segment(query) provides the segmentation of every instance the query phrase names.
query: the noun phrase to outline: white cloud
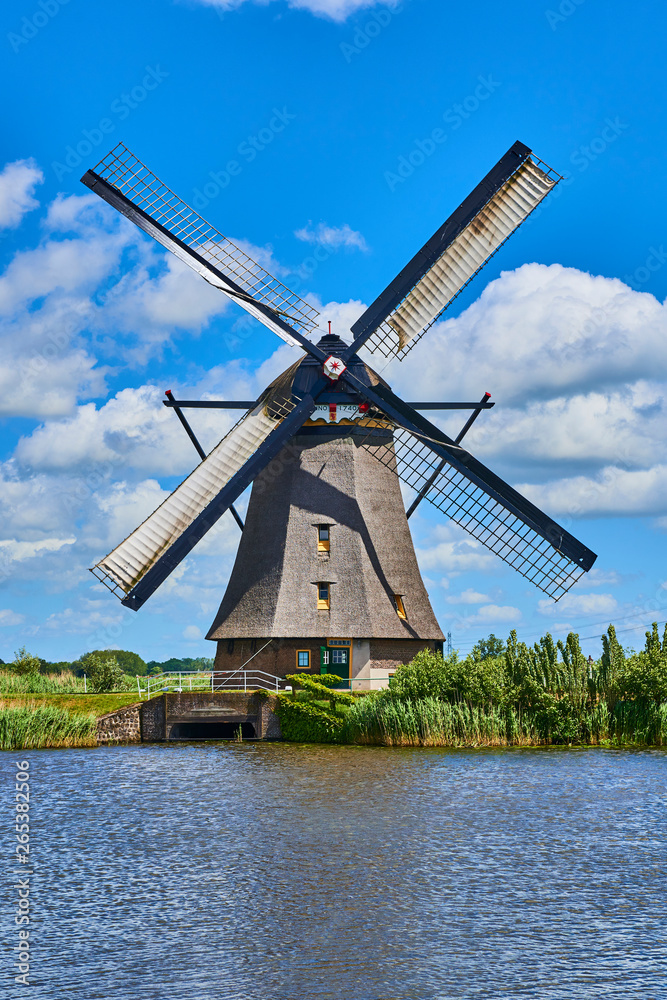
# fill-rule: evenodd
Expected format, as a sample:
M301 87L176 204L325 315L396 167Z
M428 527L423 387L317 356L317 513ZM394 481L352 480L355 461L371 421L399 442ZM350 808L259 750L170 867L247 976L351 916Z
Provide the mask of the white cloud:
M348 224L338 227L333 227L321 222L314 229L310 221L307 226L295 231L294 235L300 240L306 242L336 249L343 247L348 248L355 248L364 252L368 252L369 248L362 234L352 229Z
M522 407L529 402L632 383L643 378L667 377L667 307L648 293L633 291L619 279L596 276L557 264L547 266L531 262L490 282L476 301L458 317L438 323L400 365L393 365L392 375L401 386L419 387L420 398L479 398L486 389L504 406L512 404Z
M46 538L35 541L19 541L15 539L0 540L0 553L7 558L14 562L20 562L34 558L41 553L58 551L65 546L73 545L76 541L75 537L67 538Z
M456 605L457 604L482 604L491 600L489 596L475 591L471 588L468 588L457 595L448 596L447 599L448 603Z
M26 213L38 207L39 203L33 196L35 187L44 181L43 174L33 159L15 161L6 165L0 175L0 228L17 228Z
M97 630L104 630L116 627L123 621L124 609L110 599L105 599L96 601L82 601L82 607L69 607L60 612L54 613L48 616L40 628L52 632L74 634L89 634Z
M623 577L616 570L603 570L593 567L587 574L585 579L588 586L618 585L623 582Z
M191 641L197 641L202 639L203 635L201 631L197 626L193 625L189 625L184 629L182 634L185 639Z
M0 609L0 627L7 627L22 624L26 620L24 615L17 613L10 609Z
M286 0L288 7L297 10L304 10L321 17L325 17L338 22L343 22L349 16L361 10L381 5L385 7L394 5L388 0ZM203 5L216 7L223 11L234 11L249 0L199 0ZM274 0L251 0L254 2L264 6Z
M416 547L420 570L444 572L449 577L468 571L485 571L498 566L499 560L475 540L451 522L446 521L442 524L436 525L428 541L428 547Z
M613 615L618 609L617 599L611 594L598 594L594 593L584 594L575 592L566 594L556 603L548 599L542 599L538 601L537 608L538 612L552 617L566 615L581 616L600 615Z
M516 489L541 508L559 516L575 517L598 515L634 515L663 514L667 508L667 463L643 470L627 470L611 466L604 469L596 476L580 476L556 480L542 485L520 484Z
M495 625L511 623L513 625L520 623L522 617L520 609L512 606L502 606L494 604L482 605L475 614L457 619L455 623L449 623L459 629L480 626L488 627Z

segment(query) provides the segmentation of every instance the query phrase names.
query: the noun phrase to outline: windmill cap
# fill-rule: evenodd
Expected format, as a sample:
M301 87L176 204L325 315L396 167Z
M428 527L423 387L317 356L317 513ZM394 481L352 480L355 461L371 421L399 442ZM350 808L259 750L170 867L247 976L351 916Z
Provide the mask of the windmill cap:
M348 345L336 334L326 334L318 341L316 346L325 351L332 353L338 351L344 351Z

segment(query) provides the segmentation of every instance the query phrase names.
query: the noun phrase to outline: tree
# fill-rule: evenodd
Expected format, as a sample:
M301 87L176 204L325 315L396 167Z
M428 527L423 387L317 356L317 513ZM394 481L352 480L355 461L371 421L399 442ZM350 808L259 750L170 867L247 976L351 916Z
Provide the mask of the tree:
M39 673L41 662L39 658L27 652L25 645L15 652L11 667L13 672L21 675L25 675L33 673Z
M84 655L80 661L84 672L90 681L90 685L93 692L98 693L111 691L116 689L122 685L124 675L114 655L107 652L91 652Z
M500 657L505 651L505 644L503 640L495 636L492 632L487 638L479 640L473 647L471 654L475 660L483 660L490 657Z
M102 658L113 657L123 672L132 676L143 675L147 673L147 666L145 662L138 654L131 651L111 649L100 650L100 648L89 652L87 655L93 654Z

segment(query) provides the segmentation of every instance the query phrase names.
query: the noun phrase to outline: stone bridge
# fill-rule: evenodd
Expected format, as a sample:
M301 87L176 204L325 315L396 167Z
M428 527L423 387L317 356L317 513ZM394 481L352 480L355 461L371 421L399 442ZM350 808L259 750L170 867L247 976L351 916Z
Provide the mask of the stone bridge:
M97 721L97 743L134 742L156 742L186 740L236 739L240 733L243 739L281 739L279 720L275 712L276 698L263 691L245 692L200 692L164 693L148 700L127 706L101 717Z

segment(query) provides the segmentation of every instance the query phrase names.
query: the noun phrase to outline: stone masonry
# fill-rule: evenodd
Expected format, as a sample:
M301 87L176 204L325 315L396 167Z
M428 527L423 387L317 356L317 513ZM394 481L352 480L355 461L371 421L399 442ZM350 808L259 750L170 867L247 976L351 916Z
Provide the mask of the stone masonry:
M120 743L137 743L142 741L141 724L142 703L135 703L97 718L97 744Z

